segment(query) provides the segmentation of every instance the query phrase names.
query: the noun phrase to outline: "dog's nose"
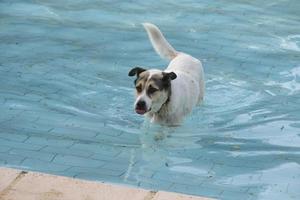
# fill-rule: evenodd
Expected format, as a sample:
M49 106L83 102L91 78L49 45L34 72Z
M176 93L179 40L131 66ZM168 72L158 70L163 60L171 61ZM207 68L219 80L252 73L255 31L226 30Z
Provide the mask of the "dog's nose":
M146 105L145 101L138 101L136 105L137 108L145 108L146 106Z
M147 112L146 103L146 102L141 100L137 102L136 107L135 109L137 113L142 115L146 113Z

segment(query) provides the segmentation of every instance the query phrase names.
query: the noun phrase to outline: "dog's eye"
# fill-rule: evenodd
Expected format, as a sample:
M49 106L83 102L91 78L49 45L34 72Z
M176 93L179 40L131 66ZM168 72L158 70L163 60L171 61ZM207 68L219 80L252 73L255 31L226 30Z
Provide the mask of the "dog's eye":
M149 86L148 91L149 94L152 94L156 92L157 91L159 90L151 86Z
M136 89L138 93L142 92L142 88L139 84L139 86L136 86Z

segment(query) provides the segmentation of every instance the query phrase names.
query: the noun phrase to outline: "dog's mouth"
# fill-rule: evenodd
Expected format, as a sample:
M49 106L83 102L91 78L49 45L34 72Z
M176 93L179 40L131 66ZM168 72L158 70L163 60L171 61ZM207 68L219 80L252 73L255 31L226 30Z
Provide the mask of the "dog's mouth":
M151 110L150 108L149 110L142 108L136 108L135 110L137 114L143 115Z

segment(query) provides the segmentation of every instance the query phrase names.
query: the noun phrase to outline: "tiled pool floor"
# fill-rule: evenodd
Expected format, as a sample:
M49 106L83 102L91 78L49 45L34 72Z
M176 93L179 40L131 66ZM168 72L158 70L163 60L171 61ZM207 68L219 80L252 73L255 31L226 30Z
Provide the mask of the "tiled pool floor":
M0 8L0 165L73 177L126 184L149 189L165 190L224 199L300 199L300 19L300 4L298 0L266 1L259 0L245 1L186 1L179 3L171 1L138 1L133 3L126 1L39 1L15 1L1 0ZM170 128L151 125L135 114L132 108L133 100L133 80L126 75L133 66L162 67L168 64L155 54L141 25L145 20L157 24L176 49L189 53L203 61L206 77L206 96L204 104L193 112L181 127Z

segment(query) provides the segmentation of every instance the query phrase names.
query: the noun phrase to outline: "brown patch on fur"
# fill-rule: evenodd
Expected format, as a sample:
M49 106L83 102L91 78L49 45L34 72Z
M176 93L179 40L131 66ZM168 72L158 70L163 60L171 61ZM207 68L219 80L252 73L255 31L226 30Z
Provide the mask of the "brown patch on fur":
M141 87L141 91L143 91L145 87L150 74L148 71L145 71L143 72L139 75L135 81L136 88L137 87ZM138 91L137 93L139 93Z
M149 82L149 85L151 85L155 88L161 91L162 90L164 89L164 84L162 78L163 80L163 75L162 73L160 74L154 74L150 79L148 82Z
M161 92L166 92L170 93L170 80L164 80L164 74L162 73L153 74L150 78L150 73L147 71L144 72L142 72L135 81L136 86L137 88L137 92L138 94L145 90L148 91L148 89L151 85L151 87L156 89ZM147 92L148 96L150 97L154 97L156 96L158 92L156 92L152 95Z

